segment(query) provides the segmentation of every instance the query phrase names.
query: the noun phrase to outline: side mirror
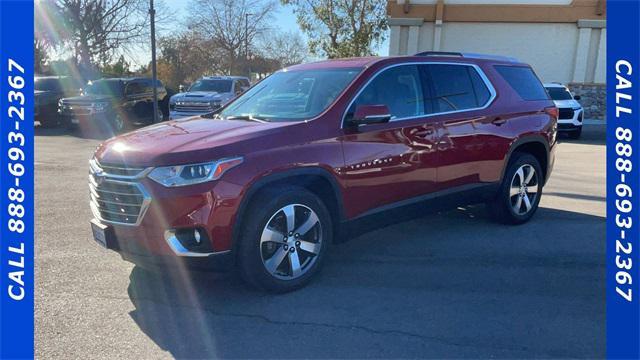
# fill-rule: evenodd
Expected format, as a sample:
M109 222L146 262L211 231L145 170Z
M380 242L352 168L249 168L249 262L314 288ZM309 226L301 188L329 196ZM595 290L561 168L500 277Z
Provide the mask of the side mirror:
M576 94L573 98L575 99L573 100L580 100L581 98L581 96L577 95Z
M352 124L357 126L361 125L372 124L386 123L391 119L391 115L389 109L386 105L359 105L356 109L351 122Z

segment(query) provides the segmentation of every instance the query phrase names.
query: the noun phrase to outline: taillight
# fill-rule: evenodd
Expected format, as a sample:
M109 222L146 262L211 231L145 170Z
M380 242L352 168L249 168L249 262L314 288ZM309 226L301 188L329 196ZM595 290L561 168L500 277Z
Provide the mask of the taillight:
M557 120L559 116L559 111L557 107L553 106L549 107L547 107L544 109L545 113L546 113L551 116L555 119Z

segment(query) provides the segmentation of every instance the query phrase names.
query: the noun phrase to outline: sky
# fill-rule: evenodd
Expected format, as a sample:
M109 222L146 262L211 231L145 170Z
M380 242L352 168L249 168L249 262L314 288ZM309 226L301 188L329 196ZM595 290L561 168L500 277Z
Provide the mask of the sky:
M283 6L279 4L277 12L274 15L275 20L273 23L278 30L287 31L301 31L296 21L296 18L290 6ZM174 14L176 28L180 27L180 23L186 15L186 10L189 0L165 0L164 4L170 14ZM139 53L140 56L132 60L136 65L147 64L150 60L150 54ZM388 35L387 39L376 49L378 54L384 56L388 55ZM301 34L306 41L307 38L303 32Z

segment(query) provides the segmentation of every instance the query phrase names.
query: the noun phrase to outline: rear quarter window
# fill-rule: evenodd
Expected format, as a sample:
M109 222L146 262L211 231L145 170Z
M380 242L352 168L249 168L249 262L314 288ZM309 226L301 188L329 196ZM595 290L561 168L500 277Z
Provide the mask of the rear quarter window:
M504 66L496 65L495 67L498 72L519 95L522 99L529 101L544 100L548 100L549 96L542 84L531 68L523 66Z

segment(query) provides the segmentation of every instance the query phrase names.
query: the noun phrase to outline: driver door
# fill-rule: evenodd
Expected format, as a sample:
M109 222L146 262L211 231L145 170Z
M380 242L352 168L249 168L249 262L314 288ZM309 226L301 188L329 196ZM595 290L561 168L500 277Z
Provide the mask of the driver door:
M428 116L432 111L432 103L424 101L431 98L429 86L425 86L424 76L421 66L413 64L407 64L388 68L377 74L359 93L347 111L345 122L348 122L359 105L386 105L392 117L388 123L363 125L356 127L345 126L345 135L341 138L344 150L345 162L344 176L348 187L345 196L349 198L346 203L350 205L347 216L352 217L411 198L430 193L436 188L436 152L437 130L436 121Z

